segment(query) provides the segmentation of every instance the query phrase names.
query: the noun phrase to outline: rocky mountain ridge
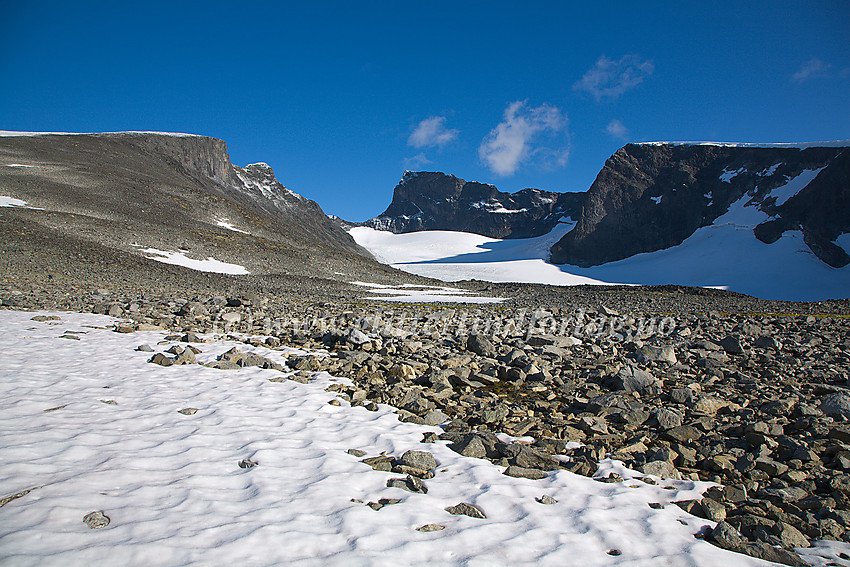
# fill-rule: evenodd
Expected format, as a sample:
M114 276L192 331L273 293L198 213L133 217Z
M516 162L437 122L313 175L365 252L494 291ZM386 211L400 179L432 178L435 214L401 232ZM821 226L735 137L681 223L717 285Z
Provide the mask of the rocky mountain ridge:
M394 191L392 203L382 214L361 224L380 230L403 233L425 230L456 230L480 234L494 238L528 238L548 233L563 218L577 217L582 197L581 193L560 193L528 188L514 193L501 192L493 185L464 180L441 172L418 172L406 171Z
M291 191L278 182L270 166L260 163L241 168L231 163L224 140L201 136L127 132L123 133L0 136L0 195L29 205L0 208L0 226L7 237L0 244L3 268L6 274L72 276L99 271L107 281L161 279L179 281L182 277L205 278L212 274L150 260L153 255L179 254L196 261L211 259L241 267L252 276L277 278L295 276L338 278L338 273L387 274L392 281L395 271L377 263L322 211L318 204Z
M850 143L835 142L822 144L761 146L753 144L675 143L627 144L610 157L586 193L560 193L530 189L511 194L499 191L495 186L465 181L454 176L435 172L406 172L394 190L392 202L384 213L361 224L380 230L402 233L425 230L446 230L470 232L494 238L525 238L539 236L552 230L561 219L576 220L576 225L551 248L552 263L590 267L681 245L699 229L719 223L752 233L752 237L769 246L786 234L799 231L809 251L828 265L838 269L850 264L850 256L835 240L850 231Z
M737 203L759 221L753 230L754 237L767 244L775 242L787 231L800 229L807 245L816 256L833 267L842 267L850 263L850 256L835 243L836 238L850 230L850 147L738 147L718 145L628 144L609 158L585 196L580 217L574 229L552 247L552 262L585 267L622 259L641 253L656 251L681 244L699 228L711 225Z

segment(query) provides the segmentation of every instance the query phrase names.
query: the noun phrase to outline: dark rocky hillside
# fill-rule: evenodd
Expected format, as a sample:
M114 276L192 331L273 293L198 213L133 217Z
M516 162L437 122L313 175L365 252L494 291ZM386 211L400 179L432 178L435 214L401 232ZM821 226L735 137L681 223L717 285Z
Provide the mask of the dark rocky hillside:
M208 278L217 276L149 260L139 251L146 248L181 252L191 259L212 259L244 266L252 276L311 276L338 279L340 275L397 274L394 270L373 261L370 255L324 214L319 205L283 187L267 164L255 164L242 168L231 164L224 141L208 137L142 133L16 136L0 137L0 195L28 202L28 207L0 207L0 253L4 273L38 277L100 275L105 280L145 281L152 279Z
M406 172L395 188L392 202L384 213L367 221L363 225L396 233L404 233L425 230L450 230L476 233L494 238L526 238L547 234L563 217L577 218L583 193L559 193L534 189L524 189L515 193L502 192L492 185L465 181L452 175L436 172Z
M834 242L839 235L850 231L850 150L839 147L736 147L712 145L630 144L617 151L607 162L586 194L576 227L552 247L552 262L588 267L626 258L639 253L656 251L680 244L700 227L710 225L738 200L765 213L765 220L754 229L754 236L768 244L776 241L787 230L801 230L806 243L816 256L833 267L841 267L850 263L850 256ZM792 184L801 185L796 192L788 192Z

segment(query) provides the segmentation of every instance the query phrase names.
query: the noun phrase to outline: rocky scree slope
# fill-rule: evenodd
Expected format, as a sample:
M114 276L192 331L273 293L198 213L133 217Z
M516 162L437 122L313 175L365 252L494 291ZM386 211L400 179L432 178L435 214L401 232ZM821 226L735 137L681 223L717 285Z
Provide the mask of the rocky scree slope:
M314 202L283 187L267 164L255 164L242 168L231 164L224 141L208 137L142 133L0 136L0 194L25 201L35 208L9 207L0 208L4 269L8 275L83 274L101 270L110 278L144 278L159 272L166 279L176 270L188 277L199 277L197 272L148 260L138 250L149 247L167 251L183 250L190 258L219 260L244 266L253 275L307 275L337 279L337 273L395 272L376 263L348 234L333 223Z
M495 186L462 179L439 172L416 172L406 171L394 191L392 203L382 214L361 224L380 230L403 233L425 230L447 230L469 232L495 238L527 238L547 234L563 218L577 218L582 197L581 193L560 193L528 188L514 193L500 192Z
M850 256L834 242L837 237L850 231L850 147L745 147L699 144L627 144L609 158L585 196L576 227L551 248L551 260L555 263L586 267L623 259L640 253L657 251L680 244L699 228L710 225L738 201L765 213L765 221L754 228L754 237L770 245L788 230L800 230L807 245L818 258L833 267L842 267L850 263Z

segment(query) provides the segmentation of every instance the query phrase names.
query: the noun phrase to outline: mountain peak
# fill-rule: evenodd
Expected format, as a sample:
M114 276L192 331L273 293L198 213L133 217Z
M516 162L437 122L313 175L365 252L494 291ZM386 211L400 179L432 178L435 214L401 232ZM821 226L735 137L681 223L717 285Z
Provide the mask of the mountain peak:
M415 172L407 170L394 190L392 202L385 212L362 224L381 230L402 233L424 230L459 230L496 238L521 238L541 235L550 231L561 218L577 216L580 209L580 194L565 194L528 189L513 193L500 192L494 185L465 180L442 172Z

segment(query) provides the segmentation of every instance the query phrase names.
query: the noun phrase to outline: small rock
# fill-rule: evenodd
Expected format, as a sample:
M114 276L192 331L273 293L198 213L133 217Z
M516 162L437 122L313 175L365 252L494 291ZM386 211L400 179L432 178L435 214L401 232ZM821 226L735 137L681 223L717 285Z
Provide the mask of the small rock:
M704 498L699 502L708 520L718 522L725 520L727 516L727 511L724 505L711 498Z
M637 361L642 363L651 362L662 362L670 364L676 364L677 360L674 349L670 346L658 347L660 346L645 345L636 352Z
M458 453L464 456L476 458L482 458L486 457L487 452L484 444L478 436L471 434L466 436L458 442L450 444L449 448Z
M452 515L464 515L469 517L482 519L486 518L485 513L479 508L474 505L463 502L453 506L444 509Z
M424 417L425 425L436 426L446 422L450 420L450 417L441 411L439 410L430 410Z
M681 413L675 410L664 408L659 408L651 413L661 429L668 430L682 425L683 417Z
M744 541L743 537L727 522L721 521L712 529L708 533L709 538L720 547L729 550L735 551L741 546Z
M804 548L809 547L810 543L808 539L796 528L793 526L783 522L779 522L777 535L782 543L783 547L790 548Z
M83 517L83 521L90 529L99 529L108 526L110 522L110 518L106 516L102 510L92 511Z
M366 452L359 449L352 448L347 450L347 453L355 457L360 457L365 456Z
M407 450L400 459L402 464L412 467L425 470L430 470L436 468L437 463L433 456L428 451L423 451Z
M105 404L108 405L118 405L118 402L115 400L99 400L100 402Z
M178 410L178 413L185 415L193 415L197 413L198 409L196 408L189 407Z
M547 474L543 471L536 469L531 469L513 465L509 465L503 473L504 475L517 478L524 478L534 480L539 480L547 477Z
M366 458L360 461L372 467L373 470L384 471L389 472L392 468L393 458L385 455L381 455L379 456Z
M850 417L850 395L843 392L835 392L824 396L820 399L819 408L825 415L831 416Z
M632 366L625 366L609 379L608 383L612 389L619 390L623 390L627 392L643 392L652 386L656 385L658 382L650 373Z
M762 458L757 460L755 464L756 468L766 473L773 478L781 475L787 471L789 467L782 463L769 459Z
M699 439L702 435L701 432L692 426L686 425L675 427L663 433L663 437L679 443L685 443Z
M386 506L396 504L400 502L400 499L392 498L383 498L376 502L370 502L366 505L376 511Z
M467 340L467 349L483 357L491 358L495 356L496 352L495 348L492 342L481 334L471 334Z
M550 505L557 503L558 501L552 497L548 495L544 495L542 496L535 499L535 500L541 504Z
M681 473L670 463L666 461L650 461L640 467L641 472L665 479L676 479L678 480L682 478Z
M425 524L415 529L421 532L431 532L444 530L445 526L438 524Z
M152 363L167 367L174 364L174 360L167 356L162 353L157 353L147 362Z
M143 352L154 352L153 348L150 345L146 344L141 344L143 345L139 345L136 349L136 351Z
M409 475L404 478L392 478L387 480L386 486L392 488L399 488L413 493L424 494L428 493L428 488L419 478Z
M254 467L258 465L258 463L252 460L248 459L244 459L238 463L238 467L245 469L249 469Z
M728 354L733 355L742 354L744 351L739 338L733 335L728 335L721 340L719 344L724 350Z

